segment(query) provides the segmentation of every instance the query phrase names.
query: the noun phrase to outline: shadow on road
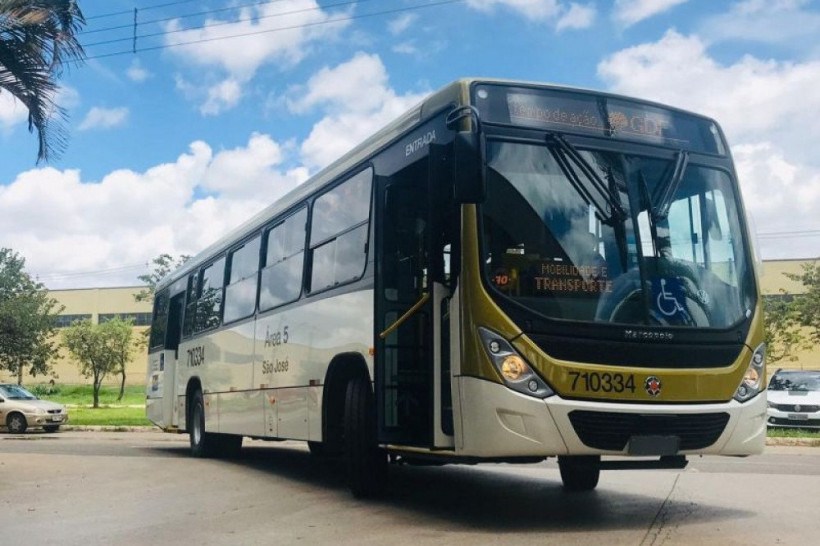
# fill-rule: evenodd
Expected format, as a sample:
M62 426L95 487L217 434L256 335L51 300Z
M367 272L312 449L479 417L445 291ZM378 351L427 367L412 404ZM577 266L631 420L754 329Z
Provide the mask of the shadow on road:
M343 465L340 461L312 456L305 448L265 443L244 448L239 458L219 462L234 467L259 472L259 479L291 480L314 487L325 499L329 493L343 503L357 504L364 502L385 508L417 513L424 518L443 521L480 531L568 531L594 528L598 530L647 530L659 519L685 519L688 524L755 517L755 512L667 499L668 489L650 496L615 490L604 472L597 490L586 493L566 493L562 488L556 466L545 463L530 465L500 465L421 467L391 465L387 490L379 498L360 501L353 499L347 489ZM655 480L659 476L653 471L631 471L638 490L638 480ZM187 450L180 447L152 447L169 455L187 456Z

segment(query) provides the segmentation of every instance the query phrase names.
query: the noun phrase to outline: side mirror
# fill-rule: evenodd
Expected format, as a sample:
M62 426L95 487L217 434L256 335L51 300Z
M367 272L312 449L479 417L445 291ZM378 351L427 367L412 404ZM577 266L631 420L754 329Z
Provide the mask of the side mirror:
M478 133L468 131L456 133L454 141L454 198L457 203L482 203L486 198L486 185L481 153L481 141Z

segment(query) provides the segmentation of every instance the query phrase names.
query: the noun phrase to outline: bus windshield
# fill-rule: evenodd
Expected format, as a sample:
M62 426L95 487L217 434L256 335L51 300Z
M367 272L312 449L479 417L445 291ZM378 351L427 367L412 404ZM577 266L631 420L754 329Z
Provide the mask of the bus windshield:
M560 137L551 137L541 144L489 140L487 148L488 197L481 207L485 272L497 298L500 294L539 314L554 319L626 324L726 328L747 317L754 303L751 276L734 185L728 171L691 163L685 150L665 159L608 151L577 149Z

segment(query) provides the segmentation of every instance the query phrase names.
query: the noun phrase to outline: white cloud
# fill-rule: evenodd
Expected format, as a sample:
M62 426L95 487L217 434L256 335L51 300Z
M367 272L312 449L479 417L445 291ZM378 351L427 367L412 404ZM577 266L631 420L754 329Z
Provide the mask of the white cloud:
M124 125L126 123L129 113L129 109L125 107L112 108L92 107L77 128L81 131L95 129L108 129Z
M285 159L293 145L282 146L267 135L255 133L250 136L247 146L223 151L215 156L204 176L202 187L209 191L233 197L253 198L264 197L269 203L274 200L271 195L278 197L289 191L308 178L307 169L300 167L283 172L276 169Z
M467 5L484 12L491 12L497 7L504 7L517 12L521 15L528 19L536 21L543 21L551 19L558 16L561 10L560 5L558 0L467 0Z
M204 115L216 115L235 106L239 101L242 95L242 90L241 83L235 79L229 78L209 88L207 92L207 100L200 108L200 112Z
M17 100L11 93L4 91L0 91L0 129L7 130L16 125L23 122L27 119L28 112L24 105Z
M555 25L556 32L567 29L577 29L588 28L594 20L596 9L593 4L583 5L573 2L568 5L560 0L467 0L467 5L477 10L487 13L491 13L498 8L502 8L512 10L530 21L538 23L550 23Z
M399 95L389 86L387 72L379 56L358 53L351 60L333 68L325 67L312 77L304 88L296 88L291 91L292 96L299 96L288 102L290 110L300 114L316 108L325 108L326 116L315 125L301 147L302 156L305 164L312 168L325 166L424 98L424 93Z
M0 246L12 247L26 257L28 268L50 287L132 284L141 273L120 264L144 264L160 253L194 254L306 179L305 169L280 170L287 159L282 147L265 135L253 134L247 146L216 153L204 142L197 141L173 162L156 166L144 172L121 170L112 172L99 181L85 181L78 170L58 170L50 167L23 172L9 185L0 187ZM77 272L111 271L92 281Z
M820 13L803 8L810 3L806 0L748 0L734 4L728 12L710 18L703 24L702 33L714 42L729 40L751 41L784 45L803 51L817 47L816 37L820 32Z
M820 206L820 168L788 161L783 152L770 143L733 146L733 153L747 209L753 214L756 227L760 235L759 240L762 256L767 259L820 257L820 236L800 236L798 232L813 231L820 228L816 212ZM776 235L785 233L790 235Z
M598 65L598 73L613 90L623 94L639 96L713 116L722 126L733 149L743 191L747 195L749 209L756 216L759 232L784 231L784 227L802 223L818 228L815 211L820 209L820 161L815 144L820 138L820 126L811 121L820 118L820 94L807 92L820 80L820 62L780 62L745 56L732 64L722 65L709 55L705 43L696 36L685 36L670 30L661 40L629 48L613 54ZM805 244L818 241L807 240L776 241L780 244L764 247L764 258L789 252L794 257L805 257Z
M631 26L641 21L667 11L680 4L687 2L689 0L616 0L613 12L613 18L618 22L625 26Z
M151 73L146 69L142 65L138 59L135 59L131 64L126 71L126 76L132 81L137 83L141 83L145 81L151 77Z
M388 22L388 29L393 36L398 35L404 32L418 20L418 15L413 13L406 13Z
M415 56L419 54L419 50L415 45L414 41L410 40L405 42L399 43L393 46L392 49L393 52L406 55Z
M568 10L559 18L556 24L556 30L559 31L566 29L581 29L590 27L593 23L596 15L596 9L590 5L585 6L572 2Z
M171 48L171 52L190 65L211 68L228 76L221 84L208 86L203 111L209 113L221 112L235 105L242 92L241 87L251 80L262 65L274 63L284 66L292 66L302 61L310 52L313 44L334 39L340 30L350 25L349 21L336 21L351 11L329 13L323 10L315 0L283 0L240 8L236 17L229 20L210 18L200 27L184 29L180 20L172 20L165 26L167 44L182 43L192 43L183 47ZM207 73L200 76L203 80L214 81L214 74ZM227 89L224 84L229 81L231 88L239 85L240 89Z

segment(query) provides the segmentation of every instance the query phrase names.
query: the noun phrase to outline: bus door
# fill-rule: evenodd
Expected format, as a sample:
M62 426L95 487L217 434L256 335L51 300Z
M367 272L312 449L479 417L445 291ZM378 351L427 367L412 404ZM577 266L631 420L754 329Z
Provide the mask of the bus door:
M376 338L375 385L380 443L423 447L453 447L449 362L449 291L441 279L444 270L445 248L441 236L442 208L438 206L440 186L436 181L434 160L424 157L391 176L380 178L377 187L378 262L376 286Z
M164 354L165 358L165 380L164 403L167 409L166 415L170 415L170 424L177 427L180 423L177 401L177 387L179 352L179 346L182 333L182 325L185 293L181 292L170 299L169 312Z
M176 392L178 349L181 335L182 315L185 293L181 292L169 298L169 291L165 290L155 296L154 311L149 346L161 348L149 353L149 380L147 394L147 411L149 419L165 429L179 425L176 403Z

